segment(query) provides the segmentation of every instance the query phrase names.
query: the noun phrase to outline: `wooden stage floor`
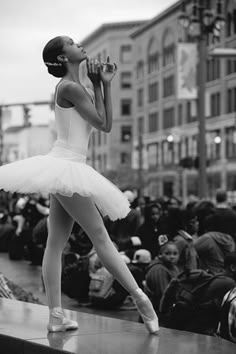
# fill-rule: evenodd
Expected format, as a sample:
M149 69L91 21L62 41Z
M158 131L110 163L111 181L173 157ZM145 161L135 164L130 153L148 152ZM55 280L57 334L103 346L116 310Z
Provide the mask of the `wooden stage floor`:
M65 311L68 317L79 321L79 329L75 331L70 331L63 333L54 333L48 334L46 328L48 317L48 309L46 306L27 303L6 299L0 299L0 354L49 354L53 353L94 354L194 354L231 354L235 353L236 345L225 340L188 332L172 330L161 327L159 335L149 335L146 331L144 325L139 323L68 310Z

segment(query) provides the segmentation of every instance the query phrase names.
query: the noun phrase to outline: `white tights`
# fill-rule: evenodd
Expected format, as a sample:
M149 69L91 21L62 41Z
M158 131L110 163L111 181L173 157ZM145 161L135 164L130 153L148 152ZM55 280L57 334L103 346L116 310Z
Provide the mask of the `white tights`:
M108 270L121 284L131 295L134 295L138 287L136 282L125 263L110 239L100 214L91 199L75 194L71 197L66 197L58 194L50 196L50 204L49 223L48 238L42 266L44 285L45 285L49 308L61 307L61 263L62 253L71 233L74 221L80 224L91 240L101 261Z

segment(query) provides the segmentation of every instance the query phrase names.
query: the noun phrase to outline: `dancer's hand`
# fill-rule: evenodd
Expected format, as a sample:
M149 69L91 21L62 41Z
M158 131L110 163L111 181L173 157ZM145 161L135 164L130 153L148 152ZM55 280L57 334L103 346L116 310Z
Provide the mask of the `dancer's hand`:
M99 61L92 59L88 59L88 57L86 61L88 76L89 78L94 85L99 84L100 84L101 80L100 74L101 70L101 64Z
M117 71L117 65L115 63L111 64L110 62L110 58L108 55L107 60L107 62L101 64L100 76L103 83L108 83L112 80L115 75Z

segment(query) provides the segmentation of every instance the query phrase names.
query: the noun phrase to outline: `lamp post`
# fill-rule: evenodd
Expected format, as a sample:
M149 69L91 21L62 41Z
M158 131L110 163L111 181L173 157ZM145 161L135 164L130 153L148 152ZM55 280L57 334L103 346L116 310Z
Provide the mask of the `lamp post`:
M140 118L138 122L138 196L141 197L143 196L143 186L144 182L143 177L143 139L144 123L142 118Z
M196 0L190 1L182 0L182 10L178 20L180 24L188 33L191 36L198 42L198 53L199 57L198 72L198 100L197 98L198 116L199 131L198 142L199 166L199 197L204 199L207 195L207 184L206 161L206 135L205 112L205 95L206 73L207 47L207 40L210 33L219 38L221 30L225 21L223 14L222 5L222 0L213 1L209 0ZM186 11L186 3L192 3L192 13L188 14Z

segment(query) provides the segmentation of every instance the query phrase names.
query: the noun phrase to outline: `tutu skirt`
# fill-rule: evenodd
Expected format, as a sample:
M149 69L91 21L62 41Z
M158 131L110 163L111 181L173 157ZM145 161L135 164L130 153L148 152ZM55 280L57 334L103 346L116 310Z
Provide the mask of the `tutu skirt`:
M22 194L35 193L50 193L54 194L58 193L64 196L71 197L75 192L82 196L91 198L103 216L108 216L112 220L124 218L130 212L129 202L126 197L116 186L86 163L86 156L76 151L58 146L54 146L48 154L44 155L40 155L29 158L4 165L0 167L0 188L6 191L24 193Z

